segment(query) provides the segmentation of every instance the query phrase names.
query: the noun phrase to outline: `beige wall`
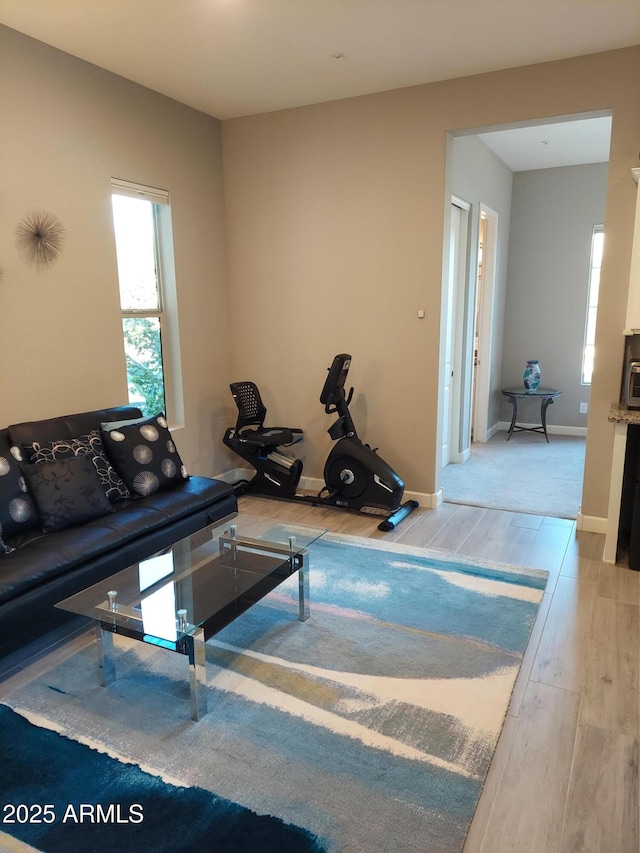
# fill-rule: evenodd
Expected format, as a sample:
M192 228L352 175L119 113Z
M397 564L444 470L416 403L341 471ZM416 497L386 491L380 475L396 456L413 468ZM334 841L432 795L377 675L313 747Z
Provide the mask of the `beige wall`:
M219 412L226 403L225 385L229 372L229 346L219 121L0 26L0 266L4 272L0 282L0 425L126 403L127 399L109 182L113 176L170 190L171 198L186 425L175 434L179 449L190 471L211 475L224 467L220 437L227 417ZM67 228L64 251L54 266L45 272L35 272L21 263L12 240L15 227L23 215L33 208L52 211Z
M605 221L607 232L597 342L599 355L592 389L583 513L605 516L612 436L606 413L618 390L635 193L630 174L640 145L640 102L631 85L640 73L640 49L636 48L439 83L222 123L225 203L223 207L220 124L213 119L2 27L0 33L0 356L1 424L126 402L108 179L115 176L167 188L171 193L186 422L177 442L191 470L207 474L238 464L221 446L220 435L235 415L227 382L251 377L260 383L273 420L305 428L306 473L319 476L330 441L325 431L330 423L317 399L332 355L347 350L353 354L354 414L363 438L374 443L402 475L409 489L432 494L437 490L438 373L444 200L447 195L446 144L447 132L601 110L613 112L613 126ZM19 219L31 208L51 209L67 227L66 246L54 268L40 274L26 268L16 254L12 233Z
M224 122L222 132L232 311L235 336L234 374L237 379L252 378L262 386L275 420L303 427L308 433L305 453L310 472L318 476L330 440L322 433L329 423L317 400L325 369L334 353L345 350L354 356L352 377L357 390L354 414L365 439L373 441L403 476L409 489L429 493L437 490L438 374L446 132L602 110L612 111L613 123L606 209L607 246L604 259L597 343L598 357L592 390L583 514L605 517L613 432L607 421L608 404L618 396L635 193L630 171L637 163L640 140L640 100L633 82L640 78L640 47ZM426 320L416 319L417 308L426 308Z

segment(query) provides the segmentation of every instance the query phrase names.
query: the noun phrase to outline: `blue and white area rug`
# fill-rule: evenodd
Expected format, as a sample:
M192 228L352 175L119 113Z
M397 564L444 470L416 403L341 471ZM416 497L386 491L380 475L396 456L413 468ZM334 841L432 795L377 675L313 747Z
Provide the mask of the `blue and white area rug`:
M165 787L166 847L145 839L144 821L134 827L139 851L210 851L256 853L273 849L351 853L460 853L483 785L548 577L544 571L459 560L422 549L329 534L310 549L311 619L298 622L296 575L207 644L208 713L199 723L190 722L186 659L124 638L115 638L117 680L106 689L97 686L94 647L88 646L10 695L6 703L30 723L59 733L84 746L87 762L92 748L119 765L136 765ZM171 788L215 794L211 802L196 800L226 832L224 845L216 845L215 830L209 846L191 845L187 835L171 835L180 800L171 805ZM126 788L90 788L88 805L129 803ZM79 797L71 775L60 776L59 810ZM65 852L93 849L74 846L83 828L68 823ZM58 849L19 835L15 824L1 829L47 852ZM59 760L54 746L42 752L41 762L50 769ZM121 853L127 849L116 824L112 836ZM262 839L252 834L257 815L265 819L259 827ZM93 770L88 775L97 780L107 771Z

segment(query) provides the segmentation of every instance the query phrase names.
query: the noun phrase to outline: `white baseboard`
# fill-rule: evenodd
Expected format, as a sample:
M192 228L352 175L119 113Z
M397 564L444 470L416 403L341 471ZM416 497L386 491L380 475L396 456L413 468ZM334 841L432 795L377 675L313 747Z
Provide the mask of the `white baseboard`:
M577 522L576 526L578 530L603 534L606 534L607 530L607 518L583 515L580 511L577 517Z
M313 494L318 494L325 484L323 479L302 476L299 483L300 488Z
M441 488L436 494L405 491L404 496L404 500L415 500L423 507L433 509L437 508L443 501L443 493ZM224 482L232 483L241 480L250 480L256 472L252 469L236 468L214 475L214 477ZM302 490L307 491L312 494L318 494L324 485L324 481L318 478L306 477L301 477L299 485Z
M422 506L427 506L431 509L437 509L444 501L444 489L440 489L433 495L425 494L425 500ZM426 501L431 498L431 502L429 505ZM419 504L420 500L416 497L412 500L417 500ZM414 493L410 493L410 497ZM418 495L417 491L415 494Z
M405 490L403 500L415 500L422 508L435 509L443 502L443 492L441 488L437 493L424 493Z
M568 435L582 437L586 437L588 428L584 427L555 425L547 424L547 434ZM492 429L492 436L496 432L500 430L508 431L511 422L503 421L505 422L498 422ZM540 427L540 424L530 423L520 423L517 425L530 429L536 427Z
M437 508L442 502L442 489L436 494L405 491L404 496L404 500L414 500L418 502L420 506L432 509ZM317 494L324 485L324 481L318 478L302 477L300 481L300 487L305 490Z
M436 509L443 503L444 497L443 489L439 489L436 493L425 493L407 490L404 494L404 500L416 500L422 508ZM579 512L577 518L577 530L606 534L607 526L607 518L587 516ZM250 480L255 474L254 469L237 468L214 475L215 478L225 482L233 483L239 480ZM324 481L318 478L302 477L300 481L300 488L313 494L317 494L324 485Z
M213 475L214 478L228 483L234 483L239 480L249 480L255 475L255 470L253 469L234 468L234 469Z

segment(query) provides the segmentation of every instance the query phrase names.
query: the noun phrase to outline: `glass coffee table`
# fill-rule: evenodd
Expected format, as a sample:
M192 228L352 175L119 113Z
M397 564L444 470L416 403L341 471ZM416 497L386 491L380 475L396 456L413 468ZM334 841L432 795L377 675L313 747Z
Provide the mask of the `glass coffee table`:
M298 618L305 622L309 616L308 548L327 531L296 525L280 525L277 520L237 514L228 516L163 550L58 603L56 607L96 619L99 681L103 687L114 681L113 634L119 634L188 656L192 719L197 720L207 713L205 642L277 587L294 573L298 571Z

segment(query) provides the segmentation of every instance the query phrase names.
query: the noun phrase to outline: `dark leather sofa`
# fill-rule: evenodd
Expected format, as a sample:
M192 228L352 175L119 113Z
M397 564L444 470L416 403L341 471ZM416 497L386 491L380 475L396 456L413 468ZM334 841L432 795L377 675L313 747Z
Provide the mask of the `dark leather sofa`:
M147 496L117 501L110 513L70 528L43 533L39 530L4 540L16 550L0 558L0 658L56 627L72 615L55 607L57 602L115 573L238 509L231 485L211 478L191 476L170 489ZM100 423L141 417L140 411L133 407L119 407L15 425L0 431L0 448L12 445L23 446L33 441L50 442L86 434L100 427ZM0 500L3 486L0 476Z

